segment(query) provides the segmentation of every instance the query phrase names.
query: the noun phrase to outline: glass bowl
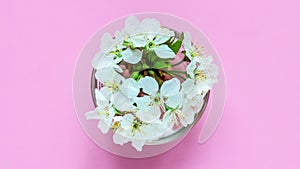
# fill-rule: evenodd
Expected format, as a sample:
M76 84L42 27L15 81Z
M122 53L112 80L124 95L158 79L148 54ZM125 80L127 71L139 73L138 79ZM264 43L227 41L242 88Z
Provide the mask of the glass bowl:
M128 144L121 146L113 143L112 138L113 133L111 130L106 134L101 133L97 127L97 121L87 121L84 114L89 110L96 108L95 89L100 87L98 82L95 77L95 70L90 66L94 56L99 50L102 35L106 32L114 33L114 31L123 27L126 17L114 21L100 29L93 35L90 38L82 49L76 64L73 81L73 93L74 103L78 119L84 131L92 141L105 150L114 154L125 157L136 158L143 158L158 155L167 151L176 146L189 132L198 122L206 110L211 108L213 106L214 113L209 113L205 124L209 130L205 131L205 125L202 132L205 137L204 140L209 138L209 137L217 125L222 115L225 97L225 84L224 75L221 63L214 48L201 31L186 21L177 17L165 14L157 13L144 13L135 15L139 19L150 18L154 18L160 21L161 25L175 30L179 32L188 31L191 33L193 39L205 47L207 52L213 57L214 61L219 67L219 76L218 74L219 83L214 86L211 90L207 92L203 100L202 106L200 110L195 116L194 122L186 127L180 127L174 132L159 138L159 139L146 143L141 152L137 151Z

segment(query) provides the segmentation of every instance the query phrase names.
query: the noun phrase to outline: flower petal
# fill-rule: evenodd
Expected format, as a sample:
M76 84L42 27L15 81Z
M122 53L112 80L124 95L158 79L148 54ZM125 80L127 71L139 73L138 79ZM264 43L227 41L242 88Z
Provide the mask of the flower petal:
M199 112L201 109L203 105L203 99L201 95L198 95L194 96L194 97L190 99L186 99L185 102L187 102L183 105L182 112L184 113L191 112L195 113L194 114Z
M123 118L123 116L114 116L113 120L115 121L113 122L120 122Z
M194 78L195 74L194 76L194 72L196 68L196 62L192 61L191 61L186 68L187 74L192 78Z
M191 36L190 32L184 32L184 34L183 45L186 51L188 51L192 50L192 45Z
M186 51L185 55L192 61L195 59L193 57L192 59L191 53L193 49L191 48L193 47L187 48L189 47L185 47L185 51Z
M99 53L96 53L92 61L92 65L94 69L98 69L98 66L100 62L100 60L104 55L105 54L101 52L97 52Z
M161 96L166 96L166 97L174 95L175 93L179 91L180 87L180 82L177 78L173 78L170 80L168 80L163 83L161 87L160 92Z
M96 69L112 68L121 73L123 71L119 65L116 65L123 59L121 58L115 58L115 56L111 54L108 54L104 55L101 51L94 56L92 63L93 68Z
M139 24L139 20L134 16L130 16L126 19L125 24L125 26L123 30L125 33L130 34L134 33L136 30Z
M121 122L121 127L125 129L130 129L131 126L133 122L134 118L135 117L131 114L125 114L122 119Z
M142 147L144 146L145 142L145 140L139 140L141 139L137 140L132 140L132 144L131 145L138 151L142 151Z
M86 120L95 119L101 119L101 117L96 110L92 111L89 111L85 114Z
M106 134L109 130L111 126L112 121L114 117L115 113L113 108L110 108L108 113L110 114L106 115L103 115L98 124L98 128L102 131L102 133Z
M114 35L114 39L115 45L120 46L124 46L122 45L124 40L124 36L123 32L122 32L118 30L116 31L115 31Z
M98 123L98 127L101 131L104 135L105 134L108 133L108 132L110 128L111 127L102 121L99 121Z
M153 106L148 106L148 108L146 109L139 110L136 114L139 119L144 122L149 123L150 123L158 119L161 115L160 107L157 105L151 105Z
M201 95L199 95L195 96L191 101L191 104L195 111L193 112L198 113L199 112L204 102L203 103L203 99Z
M169 110L164 114L164 115L162 120L165 127L170 128L172 129L175 123L176 117L175 113L174 113Z
M118 132L118 129L117 132L114 133L113 138L113 142L116 144L123 145L123 144L128 142L129 140L129 139Z
M92 62L92 66L96 69L101 69L109 67L111 67L113 63L114 65L115 63L113 58L115 57L111 55L104 55L104 53L100 52L98 53L94 56L94 58Z
M124 80L121 87L121 91L122 91L124 95L131 99L135 97L139 94L140 90L140 89L139 85L137 81L131 78L127 78L129 79Z
M191 56L191 52L193 49L191 39L191 34L188 32L184 32L184 34L183 45L186 52L186 56L191 60L192 60Z
M107 101L110 101L111 99L112 92L111 89L110 89L106 86L102 87L101 86L100 90L96 89L94 89L99 91L99 95L101 95L99 99L98 96L98 93L96 93L96 99L98 98L99 100L100 101L104 102L104 104L107 104Z
M101 69L97 70L96 74L95 75L96 79L100 81L102 83L108 82L109 81L113 81L117 83L119 83L124 80L124 77L122 76L118 73L112 68L104 68L106 69Z
M167 132L170 129L165 127L160 119L157 120L150 123L152 124L143 125L139 127L140 132L136 134L135 138L140 139L146 139L151 142L152 140L156 140Z
M114 45L114 41L111 35L112 34L106 33L104 33L101 39L101 41L100 48L101 52L106 53L110 52L110 50L113 46Z
M133 46L136 47L143 47L147 45L147 41L145 37L142 35L133 35L127 40L131 42L132 42Z
M102 83L104 83L111 80L112 76L110 75L114 74L114 70L111 68L104 68L106 69L101 69L97 70L96 74L95 75L96 79L100 81Z
M112 121L110 119L110 121L107 119L102 119L104 120L100 120L98 123L98 127L101 131L103 134L109 133L108 132L110 128L111 124Z
M195 112L191 111L187 110L187 111L181 113L179 117L181 124L186 127L188 125L193 123L195 114L193 113Z
M189 78L185 80L182 84L182 89L181 89L184 94L185 92L185 94L189 93L193 90L194 86L194 79L191 79Z
M175 35L174 31L171 30L167 28L161 28L160 33L161 34L166 36L170 38L170 37L175 36Z
M177 108L176 107L181 105L182 103L182 97L180 92L178 92L173 95L168 97L166 101L166 104L171 107L173 108Z
M138 97L134 98L134 102L136 103L138 108L141 109L147 109L149 104L151 103L151 100L149 96L145 96L141 97Z
M164 45L157 46L154 50L154 51L158 57L163 58L173 58L177 55L171 50L173 49L170 49L167 45L163 44Z
M122 58L123 58L125 62L129 63L134 64L138 63L141 59L142 57L142 53L143 55L142 51L138 50L139 49L132 50L129 48L126 49L126 50L122 52Z
M110 107L109 110L109 114L107 118L108 119L111 121L112 121L115 115L115 111L114 108Z
M156 21L158 20L152 18L150 19L151 18L146 18L145 20L144 18L140 24L140 28L141 28L143 32L150 33L155 33L160 31L161 27L159 21Z
M205 95L207 91L211 89L211 87L205 84L198 83L192 88L191 92L188 93L186 97L189 99L193 99L195 97L199 95L203 97L205 96L203 95Z
M124 95L123 93L119 92L115 94L113 94L113 99L112 101L117 110L123 111L127 111L132 109L133 107L131 100Z
M163 43L167 41L172 37L167 35L161 34L159 34L159 36L158 34L153 42L154 44L158 45Z
M108 92L107 87L102 87L100 90L96 89L95 88L95 92L96 102L98 106L100 106L104 107L109 105L110 95L111 97L111 91L109 91Z
M138 83L139 83L140 87L144 90L142 91L150 95L155 95L158 91L159 86L158 85L157 81L153 78L148 76L145 77L140 79Z

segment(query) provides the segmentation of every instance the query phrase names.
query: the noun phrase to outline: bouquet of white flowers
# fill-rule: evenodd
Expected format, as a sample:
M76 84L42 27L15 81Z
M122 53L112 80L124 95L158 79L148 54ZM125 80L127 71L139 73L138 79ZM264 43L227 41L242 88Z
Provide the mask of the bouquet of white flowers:
M196 43L191 41L191 36L189 32L184 32L180 33L169 28L162 26L159 21L151 18L147 18L140 21L135 17L128 17L122 30L115 32L113 36L108 33L103 34L99 51L94 58L92 65L94 69L97 84L93 90L96 108L92 111L86 112L86 119L94 119L99 120L98 127L103 133L107 133L110 129L114 131L113 139L114 143L122 145L130 141L137 151L141 151L144 144L150 143L160 138L171 134L175 132L180 128L186 127L194 122L195 116L202 109L204 98L211 89L213 84L217 82L218 67L213 62L212 57L206 54L204 46L197 46Z

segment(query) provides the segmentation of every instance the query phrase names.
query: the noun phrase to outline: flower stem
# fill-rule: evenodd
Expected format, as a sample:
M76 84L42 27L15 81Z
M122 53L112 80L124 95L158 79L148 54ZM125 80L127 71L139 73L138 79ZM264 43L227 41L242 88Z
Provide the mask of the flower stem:
M175 64L170 65L172 66L176 66L179 65L185 61L183 60L181 60L181 61Z
M168 72L168 73L177 77L183 80L185 80L187 79L182 76L176 73L172 72Z
M173 73L186 74L186 72L185 71L173 70L163 70L167 72Z

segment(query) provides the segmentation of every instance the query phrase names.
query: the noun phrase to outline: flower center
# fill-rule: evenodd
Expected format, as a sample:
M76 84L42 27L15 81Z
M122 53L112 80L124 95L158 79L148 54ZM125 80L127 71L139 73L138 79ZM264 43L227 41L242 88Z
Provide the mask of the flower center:
M205 71L203 70L195 70L195 75L198 79L202 80L206 80L207 79L207 75Z
M153 101L156 103L159 103L160 101L160 97L154 97Z
M203 47L198 47L195 45L193 45L194 50L191 52L191 56L192 58L201 56L201 53L203 49Z
M161 103L161 99L159 94L158 92L155 96L151 96L152 104L155 104L160 105Z
M142 123L137 121L134 121L132 126L131 127L133 135L134 135L138 132L142 133L142 131L140 127L142 126Z
M114 54L116 56L120 58L121 57L122 57L121 51L116 47L115 46L115 50L110 52L110 54Z
M109 116L109 112L108 107L105 107L103 111L97 113L100 115L102 115L106 117L107 119Z
M152 42L151 42L148 44L149 48L154 48L155 46L156 45Z
M113 123L112 126L113 129L118 129L121 125L119 121L117 121Z
M113 81L108 81L110 82L106 82L103 84L113 91L118 91L119 90L119 86L118 83L117 83Z

